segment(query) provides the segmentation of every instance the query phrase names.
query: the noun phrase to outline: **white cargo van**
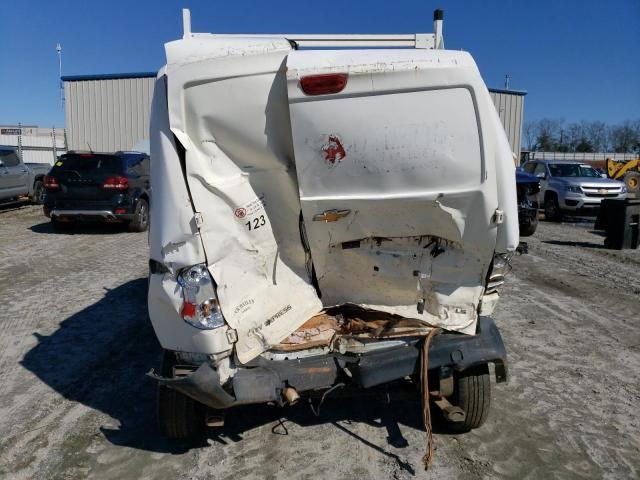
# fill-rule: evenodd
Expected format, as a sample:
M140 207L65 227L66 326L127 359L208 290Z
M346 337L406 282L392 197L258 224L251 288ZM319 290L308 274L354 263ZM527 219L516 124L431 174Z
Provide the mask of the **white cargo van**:
M294 402L303 395L336 387L365 388L419 375L423 339L434 327L440 329L429 350L430 391L455 411L453 427L464 431L482 424L489 409L489 363L494 363L497 382L506 380L506 353L498 331L489 316L518 241L518 219L512 153L489 93L470 54L443 49L440 14L436 13L434 34L394 35L219 35L191 33L187 11L184 38L166 44L167 64L158 73L151 115L151 193L149 315L166 356L158 380L159 423L166 435L185 438L205 428L205 407L216 411L242 404L270 402L281 405Z

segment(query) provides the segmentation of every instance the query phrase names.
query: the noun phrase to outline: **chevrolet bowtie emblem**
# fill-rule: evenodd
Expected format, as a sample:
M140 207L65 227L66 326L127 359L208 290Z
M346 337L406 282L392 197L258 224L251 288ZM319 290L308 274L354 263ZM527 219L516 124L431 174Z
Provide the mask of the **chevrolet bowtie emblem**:
M320 214L314 215L313 220L314 221L334 222L349 215L351 211L347 209L345 210L328 210Z

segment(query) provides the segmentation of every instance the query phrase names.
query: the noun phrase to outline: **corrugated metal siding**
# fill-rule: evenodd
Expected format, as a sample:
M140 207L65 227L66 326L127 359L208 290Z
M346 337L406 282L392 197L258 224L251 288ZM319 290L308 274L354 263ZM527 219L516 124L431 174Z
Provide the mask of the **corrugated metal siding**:
M54 138L55 138L55 146L58 149L65 149L64 129L55 129L55 137L54 137L52 129L36 128L30 129L30 131L21 135L21 142L24 147L46 148L53 149ZM0 145L18 146L19 142L19 135L12 135L0 134Z
M503 92L494 92L490 91L490 94L500 118L508 138L512 151L519 156L521 145L521 137L524 107L524 95L518 94L511 94Z
M635 159L640 156L636 153L626 153L604 152L569 152L565 153L559 152L552 152L532 151L530 154L530 160L547 160L570 161L599 162L604 162L608 158L609 158L615 161L625 161Z
M22 144L22 158L24 162L41 163L52 165L55 160L54 151L58 156L66 152L65 137L65 133L64 129L60 129L17 126L2 126L14 130L20 130L22 135L6 134L0 133L0 145L5 145L17 148Z
M148 140L150 106L153 92L154 78L121 78L117 79L107 79L72 81L64 81L66 104L66 121L69 149L84 150L90 148L95 151L132 150L138 143Z
M22 149L22 158L25 163L39 163L53 165L54 161L54 156L52 150L34 150ZM56 153L58 157L63 154L67 152L64 150L57 150Z

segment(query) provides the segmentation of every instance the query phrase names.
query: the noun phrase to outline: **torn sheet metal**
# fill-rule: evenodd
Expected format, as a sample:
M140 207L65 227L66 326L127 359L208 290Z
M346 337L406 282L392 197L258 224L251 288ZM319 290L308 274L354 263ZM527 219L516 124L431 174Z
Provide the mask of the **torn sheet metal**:
M287 57L288 88L295 156L305 230L325 306L352 302L466 333L475 333L477 311L500 229L513 232L514 214L509 197L503 210L495 169L504 167L496 161L496 147L506 142L498 130L478 126L481 121L493 122L486 89L470 56L462 52L419 51L295 51ZM338 94L327 96L308 96L301 92L298 83L306 75L338 73L350 75L346 88ZM320 213L330 211L351 212L336 221L314 221ZM506 229L491 219L499 209L508 212ZM327 161L327 152L335 153L340 145L340 161Z
M299 225L300 208L296 176L291 154L284 62L291 45L285 41L252 39L247 50L224 49L225 42L219 39L218 46L209 46L203 58L195 58L191 54L202 42L198 40L188 48L168 45L168 92L171 129L184 147L187 179L194 206L203 219L200 229L210 272L217 285L217 293L225 320L237 333L236 353L241 362L247 362L284 338L322 308L306 267L307 257L300 240ZM176 42L188 44L191 40Z
M194 220L194 211L184 179L173 135L170 131L166 97L166 78L161 71L155 86L152 107L153 114L151 118L151 150L158 155L158 161L152 161L150 167L151 184L158 195L151 194L150 227L149 239L150 249L150 258L162 264L174 273L181 268L204 262L205 256L197 226Z
M378 341L385 341L385 346L389 346L388 340L399 337L416 336L425 336L433 327L423 322L349 304L329 309L313 317L271 349L275 352L293 352L320 347L328 347L326 351L332 351L344 353L348 351L358 353L377 348Z

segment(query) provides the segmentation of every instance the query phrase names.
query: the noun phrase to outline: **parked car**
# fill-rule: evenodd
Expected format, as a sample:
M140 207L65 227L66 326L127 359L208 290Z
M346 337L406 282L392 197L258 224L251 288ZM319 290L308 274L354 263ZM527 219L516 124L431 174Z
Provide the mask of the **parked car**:
M516 179L518 206L518 215L520 236L530 236L534 234L537 228L538 222L538 210L539 206L537 198L540 188L540 180L536 177L525 172L521 167L516 167Z
M43 178L50 168L49 164L28 163L24 163L15 147L7 146L0 146L0 201L10 200L22 196L28 196L31 201L38 204L42 203L44 190Z
M301 396L343 388L368 388L412 376L423 388L428 406L430 391L457 432L479 427L488 415L490 398L489 363L494 364L497 382L506 380L506 352L498 330L490 317L511 258L519 243L517 199L512 153L498 114L472 57L468 52L438 49L438 38L415 35L417 48L357 49L368 42L390 47L388 37L343 36L342 40L289 36L224 36L190 33L187 28L183 39L166 44L167 66L160 71L154 89L151 118L152 191L148 308L151 321L165 355L161 371L150 375L158 381L158 421L169 437L186 437L205 429L205 407L216 410L257 403L294 404ZM427 348L424 338L436 327L443 329ZM421 351L427 350L428 369L421 368ZM309 41L321 49L296 49Z
M138 232L147 230L149 217L149 155L137 152L97 153L92 152L70 152L61 156L44 179L46 191L44 203L44 214L51 219L54 228L61 229L78 222L95 221L126 223L130 231Z
M534 175L540 179L540 191L538 195L538 202L544 206L545 219L559 222L564 214L579 214L596 215L602 199L623 199L627 197L627 189L624 183L606 178L602 178L599 172L588 164L577 162L537 160L526 163L523 168L526 172Z

